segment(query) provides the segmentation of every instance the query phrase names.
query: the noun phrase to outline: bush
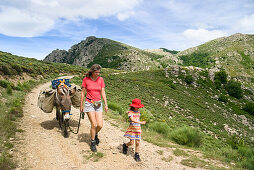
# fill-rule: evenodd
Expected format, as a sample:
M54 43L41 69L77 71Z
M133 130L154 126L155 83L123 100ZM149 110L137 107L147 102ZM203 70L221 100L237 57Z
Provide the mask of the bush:
M13 83L12 83L7 80L0 80L0 86L4 88L7 88L9 85L11 88L14 87Z
M248 102L250 103L245 104L245 107L244 105L243 110L251 114L252 115L254 115L254 103Z
M10 85L8 84L6 89L7 91L7 93L11 95L12 93L12 89Z
M221 70L221 71L215 73L214 81L215 80L216 82L216 80L220 82L222 84L226 84L227 82L227 72L226 74L225 70Z
M148 128L156 132L165 136L166 137L168 136L170 129L168 125L166 124L168 123L162 122L152 122L154 123L150 123L148 127L150 127Z
M12 67L14 69L18 72L19 75L22 71L22 67L21 66L17 64L13 64Z
M6 88L7 88L8 84L9 86L9 81L5 80L0 80L0 86Z
M241 147L245 146L244 141L243 139L238 137L235 135L233 136L232 136L227 139L227 143L233 148L231 149L239 149L237 148Z
M187 84L192 84L193 83L193 79L192 75L187 75L184 80Z
M224 95L220 95L218 99L220 101L226 103L228 102L228 97Z
M222 84L219 80L215 80L214 82L216 89L220 89L221 88L221 84Z
M0 70L6 75L12 75L11 69L7 66L6 65L2 65L1 67L0 65Z
M240 158L242 158L242 161L240 163L241 167L252 170L254 169L254 150L253 148L245 147L239 147L238 150L239 155L240 153Z
M243 91L241 87L241 83L237 82L233 80L231 80L226 84L225 88L229 95L238 99L242 98L243 94Z
M142 121L146 121L146 123L148 123L152 121L152 115L150 111L144 108L140 108L142 109L139 109L141 114L140 119Z
M183 127L177 128L170 134L170 138L176 142L177 143L183 145L185 145L193 147L199 147L201 144L202 140L202 136L201 132L197 129L190 127L185 126Z

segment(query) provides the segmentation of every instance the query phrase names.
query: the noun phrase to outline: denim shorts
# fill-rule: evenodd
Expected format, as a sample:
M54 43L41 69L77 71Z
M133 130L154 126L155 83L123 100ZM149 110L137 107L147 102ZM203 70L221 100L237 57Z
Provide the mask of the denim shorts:
M88 103L90 102L85 101L84 107L84 111L85 113L88 112L103 112L103 106L101 103L100 107L95 107L93 103Z

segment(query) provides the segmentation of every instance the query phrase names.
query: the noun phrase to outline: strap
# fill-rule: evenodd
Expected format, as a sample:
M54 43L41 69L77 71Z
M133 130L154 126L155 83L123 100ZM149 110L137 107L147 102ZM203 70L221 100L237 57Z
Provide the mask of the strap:
M61 112L64 113L69 112L70 114L70 110L66 110Z

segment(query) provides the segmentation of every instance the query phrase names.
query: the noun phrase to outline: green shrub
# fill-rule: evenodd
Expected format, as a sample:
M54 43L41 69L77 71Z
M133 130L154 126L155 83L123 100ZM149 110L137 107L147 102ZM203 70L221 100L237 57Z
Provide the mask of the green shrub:
M196 52L192 53L188 55L184 55L180 56L180 59L183 60L183 65L188 66L194 66L204 68L210 67L211 63L214 63L214 60L210 57L208 53L199 52Z
M240 147L238 148L238 152L239 154L241 159L242 159L240 163L239 163L241 167L251 170L253 170L254 168L254 150L253 148L245 147Z
M165 136L166 137L168 136L170 129L170 128L167 123L163 122L154 122L150 123L148 127L150 127L148 128L156 132Z
M6 88L7 88L10 83L8 82L10 81L4 80L0 80L0 86Z
M198 129L190 127L185 126L183 127L177 128L172 131L169 137L177 143L183 145L185 145L193 147L199 147L201 145L202 139L202 135L200 131Z
M6 89L7 91L7 93L11 95L12 93L12 89L10 85L8 84Z
M222 94L222 95L219 96L218 100L222 102L227 103L228 101L228 97Z
M184 80L187 84L192 84L193 83L193 79L192 75L187 75Z
M0 159L0 169L3 170L14 169L16 165L15 164L11 159L11 157L8 153L4 152L2 154L1 152Z
M150 111L144 108L140 108L142 109L139 109L141 114L140 119L142 121L146 121L146 123L148 123L152 121L152 115Z
M232 148L233 149L239 149L237 148L241 147L245 146L244 141L243 139L236 136L236 135L232 135L234 136L230 136L227 140L227 142Z
M1 67L0 65L0 70L6 75L12 75L12 71L11 70L8 66L4 65L2 65Z
M16 117L23 117L23 112L21 107L12 107L9 113L11 114L9 115L14 115Z
M22 71L23 71L21 66L18 64L14 64L13 63L12 68L16 70L18 74L22 73Z
M215 80L214 82L216 89L220 89L222 84L219 80Z
M254 103L248 102L250 103L245 104L243 108L243 110L253 115L254 115Z
M221 71L215 73L214 81L215 80L216 80L220 82L222 83L220 84L224 84L227 83L227 72L226 74L225 70L221 70Z
M243 91L241 87L241 83L237 82L233 80L231 80L226 84L225 88L229 95L238 99L242 98L243 94Z

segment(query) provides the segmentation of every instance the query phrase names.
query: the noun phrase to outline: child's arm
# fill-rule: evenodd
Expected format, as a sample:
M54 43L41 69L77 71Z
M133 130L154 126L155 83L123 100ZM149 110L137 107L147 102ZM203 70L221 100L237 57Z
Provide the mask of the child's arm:
M133 117L129 117L131 122L135 123L144 124L147 122L145 121L135 121Z

